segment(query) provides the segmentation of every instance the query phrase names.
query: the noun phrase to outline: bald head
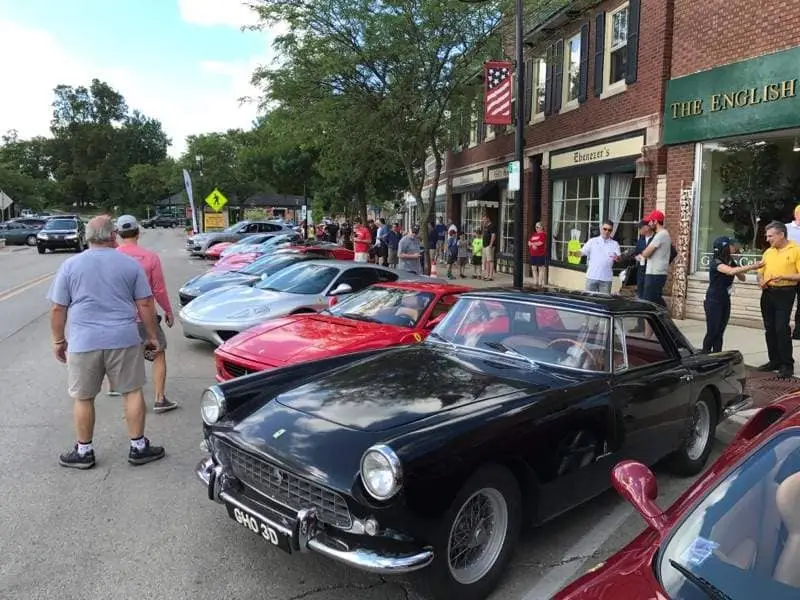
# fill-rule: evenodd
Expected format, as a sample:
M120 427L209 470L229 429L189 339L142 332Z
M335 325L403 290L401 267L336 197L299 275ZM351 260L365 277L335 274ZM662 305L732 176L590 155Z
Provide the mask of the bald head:
M113 245L115 229L113 221L109 216L102 215L93 218L89 221L86 227L86 239L89 244L96 245Z

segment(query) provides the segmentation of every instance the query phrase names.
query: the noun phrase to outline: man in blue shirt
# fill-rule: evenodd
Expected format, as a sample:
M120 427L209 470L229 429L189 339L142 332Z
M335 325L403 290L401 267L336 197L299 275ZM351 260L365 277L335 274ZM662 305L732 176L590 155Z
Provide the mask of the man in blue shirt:
M144 356L137 318L138 313L147 334L146 347L156 352L159 348L154 297L144 270L136 260L115 250L115 228L109 216L94 217L87 225L86 234L89 250L73 257L63 263L56 274L48 294L51 305L51 328L55 356L58 361L67 365L68 391L74 402L73 408L77 442L72 449L60 456L59 463L64 467L87 469L96 465L92 438L95 421L94 399L101 390L104 379L108 377L111 388L124 396L125 412L130 443L128 462L138 466L164 457L164 447L151 445L144 435L145 419L145 403L142 391L145 381Z
M443 223L443 218L439 217L434 229L436 244L436 254L435 259L441 261L445 260L445 243L447 235L447 228Z

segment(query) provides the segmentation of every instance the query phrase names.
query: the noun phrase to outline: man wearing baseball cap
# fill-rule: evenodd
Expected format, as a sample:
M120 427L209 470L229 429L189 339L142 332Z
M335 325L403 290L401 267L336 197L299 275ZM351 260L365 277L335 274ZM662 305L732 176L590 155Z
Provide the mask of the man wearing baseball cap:
M667 279L671 256L672 242L669 232L664 226L665 215L660 210L653 210L645 219L654 233L652 238L640 255L646 261L644 285L642 292L643 299L659 304L666 307L663 297L663 289Z
M164 319L168 327L172 327L174 323L174 316L165 282L161 261L156 253L141 247L138 243L140 232L139 224L133 215L124 215L119 217L116 224L119 240L117 250L137 260L142 266L146 274L155 299L164 312ZM167 399L165 395L166 374L167 370L165 351L167 344L164 332L160 325L161 317L157 316L157 330L159 345L159 351L153 355L153 379L155 391L154 412L159 413L169 411L177 408L178 404ZM142 339L146 339L143 333L141 320L139 326Z

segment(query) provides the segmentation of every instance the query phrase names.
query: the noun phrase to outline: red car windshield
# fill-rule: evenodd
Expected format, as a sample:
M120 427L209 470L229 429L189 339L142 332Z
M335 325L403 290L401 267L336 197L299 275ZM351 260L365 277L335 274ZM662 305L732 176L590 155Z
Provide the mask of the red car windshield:
M433 293L393 288L372 287L352 295L328 310L330 314L341 317L412 328L416 326L435 296Z
M788 600L800 598L800 427L785 430L766 443L707 494L674 531L660 553L656 571L669 598L676 600L690 600L712 598Z

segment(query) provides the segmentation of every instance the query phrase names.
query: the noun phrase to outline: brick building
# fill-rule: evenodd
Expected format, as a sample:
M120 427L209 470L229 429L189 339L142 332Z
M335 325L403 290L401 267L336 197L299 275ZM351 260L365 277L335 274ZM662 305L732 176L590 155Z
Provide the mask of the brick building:
M790 222L794 208L800 201L800 1L776 0L761 3L742 0L699 2L695 0L674 0L674 44L664 114L663 143L667 149L667 215L674 239L680 232L685 262L674 274L673 306L676 314L702 318L710 251L714 238L721 235L736 237L743 245L741 261L757 260L763 249L763 224L773 219ZM754 277L747 283L734 285L731 322L761 326L759 302L760 292ZM748 210L751 199L760 204L760 213Z
M659 148L666 81L670 74L672 3L661 0L578 0L556 3L562 7L538 19L538 24L526 34L525 156L524 225L526 240L536 220L542 221L550 237L550 283L572 288L583 288L585 265L569 256L570 241L584 242L598 233L600 222L607 217L616 223L615 237L624 248L634 245L637 235L636 224L648 210L666 205L666 152ZM485 127L476 117L469 145L447 156L447 171L438 191L448 219L472 230L485 211L499 227L499 268L513 257L513 198L509 199L506 166L514 157L513 128Z

